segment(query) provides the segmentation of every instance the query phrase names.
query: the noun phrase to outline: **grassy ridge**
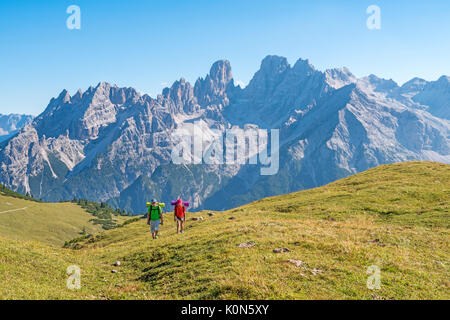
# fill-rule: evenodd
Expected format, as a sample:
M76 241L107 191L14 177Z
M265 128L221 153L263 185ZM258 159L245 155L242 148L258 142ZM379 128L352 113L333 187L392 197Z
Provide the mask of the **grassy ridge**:
M362 214L371 216L380 221L405 225L438 226L449 228L450 224L449 214L450 206L450 165L428 162L411 162L391 165L384 165L335 182L323 187L303 192L299 192L284 196L264 199L244 207L248 209L270 207L281 213L290 213L294 212L313 216L317 218L346 219L351 216Z
M0 193L0 235L12 239L41 241L45 243L60 246L67 240L79 236L83 230L87 233L96 233L101 230L101 226L97 226L90 222L92 216L74 203L42 203L4 196Z
M77 250L53 248L34 242L14 241L0 237L0 284L0 298L133 299L371 299L449 299L449 275L450 165L422 162L382 166L317 189L266 199L210 217L204 212L189 214L187 218L203 216L204 220L187 222L186 234L177 235L169 212L166 216L160 239L151 241L147 225L141 220L78 242L74 246ZM66 288L66 268L74 263L82 269L82 290L71 291ZM367 289L367 267L377 265L381 271L381 290ZM244 242L254 242L255 246L248 248L237 247ZM288 253L273 253L274 248L288 248ZM289 263L290 259L304 262L299 266ZM117 260L122 261L120 266L111 265Z
M98 223L99 217L94 215L89 213L77 204L68 202L54 203L43 203L30 198L17 196L11 196L11 192L6 189L0 189L0 235L11 239L40 241L49 244L57 246L62 246L66 241L84 234L94 234L100 232L105 227L105 223ZM112 216L110 214L107 219L101 220L100 222L107 221L108 225L114 227L123 222L127 218L119 216Z

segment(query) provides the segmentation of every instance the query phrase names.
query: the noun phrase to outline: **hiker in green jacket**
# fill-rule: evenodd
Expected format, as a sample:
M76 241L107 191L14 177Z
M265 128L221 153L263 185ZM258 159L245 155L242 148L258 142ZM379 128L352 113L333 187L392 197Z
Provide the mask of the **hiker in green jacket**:
M152 199L151 204L148 210L147 220L147 224L149 224L151 230L153 240L158 238L159 224L163 225L163 219L162 210L158 203L157 203L156 199Z

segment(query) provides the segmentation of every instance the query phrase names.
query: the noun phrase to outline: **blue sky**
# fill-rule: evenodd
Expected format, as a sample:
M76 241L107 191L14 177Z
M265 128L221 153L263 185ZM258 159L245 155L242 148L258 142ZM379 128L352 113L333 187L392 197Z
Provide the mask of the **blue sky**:
M27 113L36 115L43 111L50 99L66 88L72 95L79 87L83 90L103 80L121 86L131 86L142 92L154 96L181 76L192 82L207 73L212 63L219 59L230 59L235 80L247 83L259 67L261 61L266 55L275 54L287 57L291 65L299 58L308 58L319 70L345 66L360 78L371 73L402 83L416 76L435 81L443 74L450 75L450 0L419 1L415 0L345 0L341 1L329 0L308 1L300 0L189 0L139 1L73 0L35 1L0 1L0 113ZM66 28L67 7L74 4L81 8L81 30L70 30ZM381 30L368 30L366 8L373 3L381 8Z

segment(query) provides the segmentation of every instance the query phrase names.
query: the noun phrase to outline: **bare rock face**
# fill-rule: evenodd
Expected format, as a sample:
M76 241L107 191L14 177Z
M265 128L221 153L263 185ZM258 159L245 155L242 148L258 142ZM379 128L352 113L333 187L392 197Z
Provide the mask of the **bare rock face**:
M71 95L65 90L51 100L44 112L34 119L12 121L13 125L5 130L0 116L0 135L13 129L15 134L0 144L0 182L19 192L29 192L35 197L51 201L76 198L104 201L135 213L143 213L148 199L156 197L167 203L179 196L191 202L191 207L223 210L263 197L316 187L381 164L415 160L428 160L450 163L449 77L441 77L438 81L430 82L416 78L400 87L393 81L371 76L358 79L346 68L319 71L307 60L299 59L292 67L284 57L267 56L246 88L235 87L229 61L221 60L214 63L207 75L197 80L193 86L182 78L155 98L141 94L132 88L121 88L104 82ZM202 164L176 165L171 162L171 153L174 143L172 135L175 130L188 127L193 121L201 121L201 132L209 135L212 129L223 131L233 126L280 130L280 171L273 176L260 176L260 165L210 165Z
M230 62L226 60L220 60L213 64L209 73L205 79L201 78L197 80L194 89L195 95L201 105L213 104L217 104L221 102L226 101L226 92L229 86L233 87L232 80L233 82L231 69Z

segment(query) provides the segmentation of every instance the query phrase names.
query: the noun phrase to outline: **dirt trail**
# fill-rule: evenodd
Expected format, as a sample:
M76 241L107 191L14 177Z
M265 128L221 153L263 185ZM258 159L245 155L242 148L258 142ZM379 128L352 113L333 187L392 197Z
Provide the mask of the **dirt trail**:
M5 213L17 211L25 210L29 207L23 207L25 208L15 209L9 210L0 212L0 214Z

